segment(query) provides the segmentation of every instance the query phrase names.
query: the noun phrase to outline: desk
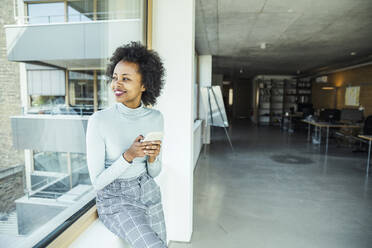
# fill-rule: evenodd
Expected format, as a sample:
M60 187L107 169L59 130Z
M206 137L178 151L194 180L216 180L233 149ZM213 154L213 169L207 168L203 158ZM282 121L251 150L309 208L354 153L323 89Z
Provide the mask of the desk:
M357 136L368 141L369 145L368 152L367 164L366 173L368 177L369 168L370 164L370 159L371 147L372 139L372 135L359 135Z
M319 122L314 121L303 120L301 121L308 124L308 142L310 139L311 126L312 124L315 128L318 127L319 127L320 131L319 130L320 140L319 138L320 142L319 144L321 144L321 128L324 127L327 129L326 144L326 154L328 151L329 129L332 128L360 128L360 126L356 125L352 125L340 123ZM315 131L317 131L316 128Z

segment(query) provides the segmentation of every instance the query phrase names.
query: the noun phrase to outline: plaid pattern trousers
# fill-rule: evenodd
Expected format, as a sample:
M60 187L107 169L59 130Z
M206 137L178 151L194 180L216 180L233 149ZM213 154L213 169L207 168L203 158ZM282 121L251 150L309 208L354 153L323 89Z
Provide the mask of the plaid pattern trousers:
M99 218L102 222L109 230L123 239L134 248L166 248L166 230L163 209L161 201L161 193L159 187L156 182L145 172L136 178L126 179L118 178L102 189L97 191L96 200L97 211Z

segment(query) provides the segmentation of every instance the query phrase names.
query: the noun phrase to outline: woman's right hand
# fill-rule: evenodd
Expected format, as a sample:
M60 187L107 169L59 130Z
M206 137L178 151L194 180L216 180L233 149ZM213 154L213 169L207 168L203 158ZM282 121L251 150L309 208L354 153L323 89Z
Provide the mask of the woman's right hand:
M134 158L138 157L142 157L146 155L144 151L144 145L139 141L145 138L141 135L139 135L134 141L128 150L124 152L123 157L130 163L132 162Z

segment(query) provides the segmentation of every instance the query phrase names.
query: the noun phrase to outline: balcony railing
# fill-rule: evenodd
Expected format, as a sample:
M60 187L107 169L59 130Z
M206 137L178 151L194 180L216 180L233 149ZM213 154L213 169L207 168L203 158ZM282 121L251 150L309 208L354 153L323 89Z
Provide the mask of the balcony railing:
M62 23L85 22L89 22L105 20L128 19L139 19L141 14L137 11L110 11L108 12L91 12L75 14L61 15L55 15L33 16L19 16L15 18L19 21L20 19L22 24L41 24Z
M106 59L110 57L115 49L119 46L134 41L140 41L145 43L145 22L142 18L132 19L125 18L116 20L79 22L68 22L60 24L53 23L27 24L5 25L6 38L7 42L7 56L9 61L24 62L37 61L65 68L79 66L84 67L85 62L89 62L89 67L94 68L101 68ZM122 30L122 32L117 32L117 30Z

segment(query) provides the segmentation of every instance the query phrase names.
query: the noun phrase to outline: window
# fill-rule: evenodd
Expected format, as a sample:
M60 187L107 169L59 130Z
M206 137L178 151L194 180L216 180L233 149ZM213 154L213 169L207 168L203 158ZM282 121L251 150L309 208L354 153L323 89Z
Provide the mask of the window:
M63 73L50 73L54 70L33 70L28 72L28 90L30 97L31 105L28 111L29 114L64 114L89 115L94 112L94 100L96 97L98 101L97 108L99 110L106 108L109 104L109 78L104 75L104 71L68 71L69 103L69 108L67 109L65 97L65 82L64 71L60 71ZM95 80L97 83L97 91L95 97L94 86Z
M69 104L77 113L82 115L85 114L92 114L94 110L94 91L93 87L94 81L94 71L69 71L68 75L69 93Z
M28 23L30 24L51 23L61 23L65 22L64 3L65 2L56 2L54 3L30 3L26 6L28 6Z
M33 151L33 158L34 170L30 175L31 187L27 192L26 196L22 197L17 200L17 217L22 220L18 223L18 233L22 235L27 235L31 233L47 223L51 219L61 214L68 209L68 207L74 204L79 204L79 202L84 195L91 191L91 185L89 177L84 154L60 152Z
M143 3L143 1L133 0L124 0L120 1L114 0L100 0L102 1L97 1L97 19L99 20L118 19L132 19L141 18L141 11Z
M31 70L27 70L27 86L28 94L30 97L30 103L31 107L28 112L30 114L51 114L55 113L60 112L59 108L65 107L65 74L64 70L50 69L33 69Z
M68 9L68 22L76 22L87 21L91 21L94 19L93 6L94 1L70 1L67 3Z
M98 20L130 19L136 19L141 18L143 7L143 1L133 0L101 0L97 1L89 0L68 0L66 6L67 8L65 12L65 1L46 3L27 3L28 17L28 23L31 24L59 23L68 22L82 22Z
M30 55L14 73L19 74L21 88L5 88L6 96L14 95L14 101L6 101L13 104L0 120L11 125L11 130L6 129L8 139L4 139L0 151L2 166L9 168L0 170L0 198L3 202L0 207L0 247L28 247L33 246L46 247L48 240L70 223L81 211L86 211L85 207L94 201L95 193L91 184L86 161L85 146L85 136L87 120L94 111L106 108L115 102L115 97L110 90L109 81L105 75L107 60L115 46L128 42L126 32L134 32L129 36L136 40L145 43L146 35L143 29L145 24L145 1L137 0L60 0L55 1L25 1L24 5L27 16L19 16L26 19L29 24L42 24L31 28L27 28L27 32L20 32L19 40L23 41L14 46L14 53L21 53L30 47L36 37L50 43L49 29L63 30L55 37L60 48L44 56ZM97 43L97 39L67 40L64 34L77 28L109 36L109 42L103 38ZM96 51L84 57L76 57L74 53L77 49L81 51ZM118 28L126 31L124 35L117 36ZM23 115L20 107L28 110ZM14 94L14 89L19 90L19 94ZM141 30L133 30L136 26ZM129 18L134 20L120 20ZM36 45L31 49L38 49Z
M31 180L32 184L32 189L38 197L44 197L48 198L52 197L57 198L80 184L87 185L91 185L86 163L86 158L84 153L51 152L43 151L33 151L34 171L33 171ZM42 187L46 185L49 187Z

